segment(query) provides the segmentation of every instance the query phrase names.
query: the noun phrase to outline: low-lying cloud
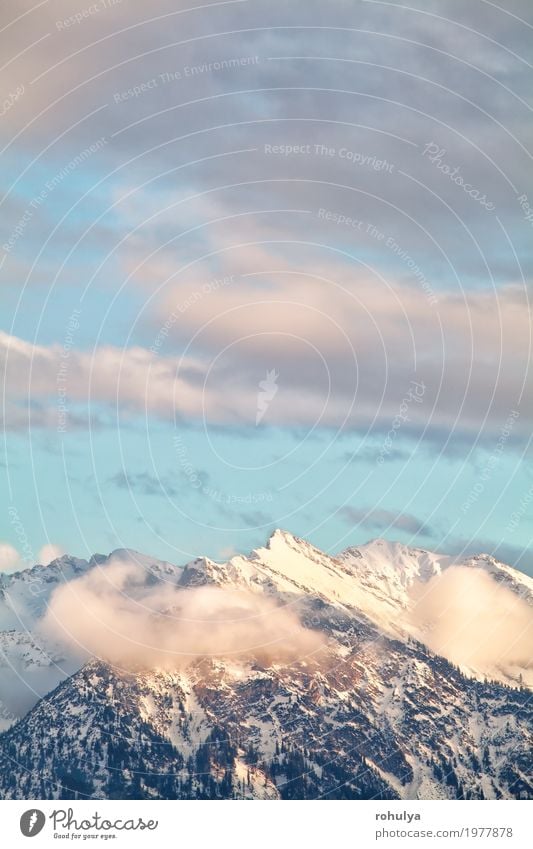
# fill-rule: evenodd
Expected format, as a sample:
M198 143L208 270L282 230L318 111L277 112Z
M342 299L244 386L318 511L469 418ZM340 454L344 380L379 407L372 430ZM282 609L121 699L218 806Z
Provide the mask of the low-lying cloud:
M305 629L294 612L252 592L209 586L180 588L167 583L156 583L137 563L114 560L103 568L98 567L57 589L52 597L43 626L46 633L67 644L82 656L97 656L114 663L132 668L146 667L181 668L202 657L230 657L236 660L255 659L263 663L296 661L315 653L322 647L323 640L319 633Z
M533 667L533 609L521 598L480 569L452 566L423 585L419 585L413 590L416 601L412 616L415 624L424 630L424 641L432 651L444 656L456 664L484 670L496 667L520 666L524 668Z

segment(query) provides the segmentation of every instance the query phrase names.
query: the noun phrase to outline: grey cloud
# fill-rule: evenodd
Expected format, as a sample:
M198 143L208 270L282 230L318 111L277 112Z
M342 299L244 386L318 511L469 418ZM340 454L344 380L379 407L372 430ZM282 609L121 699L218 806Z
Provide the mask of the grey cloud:
M529 55L525 28L508 15L485 5L482 17L443 0L419 12L377 4L324 3L242 3L162 18L138 27L138 21L181 11L173 4L161 0L146 15L126 2L69 29L68 35L57 30L57 20L71 12L67 4L58 4L53 11L37 10L12 29L13 47L22 47L47 31L52 34L10 67L13 82L32 78L72 53L72 58L34 84L6 116L16 130L54 99L67 95L19 139L22 146L44 144L71 126L64 138L55 142L45 161L63 157L86 142L139 121L134 128L115 137L102 154L110 168L124 166L113 179L133 183L194 159L249 146L261 148L266 143L324 143L339 149L342 145L394 162L396 172L382 180L372 170L348 168L346 162L315 157L285 162L256 154L198 165L176 173L177 193L187 184L200 190L216 184L293 176L354 185L359 190L374 192L423 223L429 223L431 232L461 266L459 254L468 255L470 276L487 274L470 238L441 202L397 173L400 168L416 177L452 205L502 275L516 276L519 271L496 221L421 157L421 148L432 139L443 148L452 167L460 166L465 179L487 192L514 226L524 264L532 258L526 242L529 234L508 184L484 154L490 155L521 191L531 188L525 155L511 136L527 144L528 110L502 86L526 95L524 65L508 51ZM359 196L373 219L439 270L439 254L411 224L388 205ZM234 71L205 71L168 84L160 81L158 75L233 57L258 55L260 62ZM259 197L278 206L291 206L303 196L294 184L277 183L255 189ZM158 85L117 103L114 96L154 79ZM293 222L290 230L295 234L320 231L315 222ZM239 193L223 193L223 204L229 213L239 208ZM332 202L343 211L354 204L346 191L338 191ZM106 106L87 121L72 127L84 113ZM98 179L105 173L101 158L95 168ZM165 143L189 133L196 134L178 143ZM276 56L316 57L273 61ZM393 138L396 134L416 144L417 148ZM478 36L465 27L487 33L488 39ZM248 96L246 89L269 89ZM456 89L464 99L443 90ZM128 34L112 36L126 26ZM457 18L462 27L444 20ZM84 85L71 95L70 86ZM143 153L158 145L155 155Z
M396 287L384 291L371 280L358 279L356 289L346 280L344 289L331 289L312 274L297 285L289 275L265 291L244 286L240 281L194 302L169 330L170 347L182 347L195 338L185 357L152 348L99 348L92 354L77 351L70 354L66 387L69 402L89 401L96 410L118 404L122 418L145 412L165 419L185 421L205 417L209 425L249 425L255 421L260 382L272 368L279 374L278 392L269 404L260 426L357 428L388 439L387 456L394 451L396 434L422 436L440 445L495 437L514 410L511 447L518 447L528 438L532 404L528 394L519 401L523 383L528 379L528 347L530 315L519 291L510 286L495 297L487 292L471 293L465 303L458 297L442 297L433 313L414 288ZM61 352L57 347L36 346L3 334L0 346L8 392L22 402L29 391L34 403L54 397Z
M160 496L164 495L171 497L178 495L179 492L170 476L157 476L148 472L134 473L128 473L120 471L108 479L108 483L115 485L118 489L124 489L130 491L136 491L144 495L153 496Z
M350 524L380 532L385 532L391 529L398 530L421 537L429 537L433 535L434 531L422 521L410 513L398 513L389 510L377 508L357 508L349 506L344 506L338 510L339 515Z
M365 446L359 447L354 451L344 451L338 460L343 464L375 463L379 454L380 448L379 444L374 446ZM398 449L394 454L394 460L407 460L412 456L411 453L403 449Z
M249 512L242 512L238 514L238 519L247 527L254 528L267 526L273 530L275 527L275 523L272 517L263 511L256 510Z

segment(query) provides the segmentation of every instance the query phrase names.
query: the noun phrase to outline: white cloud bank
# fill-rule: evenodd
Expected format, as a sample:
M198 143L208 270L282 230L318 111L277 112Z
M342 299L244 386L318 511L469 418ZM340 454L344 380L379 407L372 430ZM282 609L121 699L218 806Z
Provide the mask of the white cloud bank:
M308 658L321 648L323 640L319 634L304 628L294 613L259 595L207 586L180 589L166 583L153 586L144 570L133 562L114 560L103 568L98 567L57 589L53 594L43 626L46 633L65 642L82 655L93 655L130 668L149 667L180 668L203 656L230 657L238 660L256 658L265 663L277 660L287 662Z

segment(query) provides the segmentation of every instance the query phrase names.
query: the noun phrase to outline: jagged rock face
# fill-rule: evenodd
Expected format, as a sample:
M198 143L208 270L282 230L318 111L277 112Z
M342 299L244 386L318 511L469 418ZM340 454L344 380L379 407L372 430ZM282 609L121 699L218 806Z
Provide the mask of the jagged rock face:
M310 798L533 798L532 749L533 706L529 689L467 677L445 659L434 654L402 628L398 615L409 606L408 588L414 580L427 580L449 565L447 558L378 541L331 558L303 541L278 531L266 547L222 566L202 557L183 569L146 558L147 581L169 581L184 591L205 584L244 586L249 590L296 604L303 624L324 634L324 649L311 659L262 666L252 659L202 659L181 670L120 670L98 660L90 661L38 702L26 716L0 736L0 798L8 798ZM527 598L528 578L485 557L481 565ZM76 567L77 571L93 567L96 561ZM479 566L481 561L471 560L464 567ZM30 652L31 662L44 661Z

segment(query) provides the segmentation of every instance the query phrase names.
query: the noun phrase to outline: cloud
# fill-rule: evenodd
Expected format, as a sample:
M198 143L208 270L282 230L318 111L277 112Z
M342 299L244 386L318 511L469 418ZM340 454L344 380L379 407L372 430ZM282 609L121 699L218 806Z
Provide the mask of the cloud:
M238 550L232 545L228 545L221 548L218 553L219 559L227 561L236 556L243 554L243 552Z
M237 514L238 519L247 527L254 528L270 526L274 529L275 527L275 523L272 516L263 511L255 510L249 513L245 512L241 512Z
M366 508L356 508L349 506L344 506L337 511L345 521L351 524L381 532L387 531L393 528L410 534L429 537L434 533L433 529L413 515L406 513L398 513L384 509Z
M7 572L16 571L20 566L21 560L19 552L9 543L2 542L0 545L0 572Z
M191 302L185 313L178 312L164 340L170 351L157 346L120 348L108 345L89 351L71 351L64 371L67 402L75 418L78 404L88 402L93 413L118 407L120 416L143 413L168 420L204 420L209 424L254 425L258 387L268 370L279 372L278 391L260 426L277 425L295 427L319 425L332 428L369 430L383 434L389 431L414 380L426 388L401 421L404 434L422 434L440 444L451 435L467 439L497 435L513 409L519 411L512 437L518 443L528 437L533 413L533 395L521 391L528 378L531 311L522 291L511 285L495 293L481 291L463 295L440 295L437 313L430 313L419 290L409 285L389 284L352 274L334 284L315 277L325 269L316 269L314 274L280 274L259 285L242 279ZM21 428L20 409L31 396L33 408L43 405L48 425L60 418L56 383L62 362L60 346L36 346L15 337L0 333L0 360L16 425ZM195 294L184 285L180 296ZM180 357L172 348L186 351Z
M130 491L136 491L144 495L152 496L165 494L170 497L178 495L178 490L170 476L157 476L148 472L134 473L128 473L122 470L117 473L108 479L108 483L114 484L117 488Z
M264 209L316 209L321 205L374 222L450 288L470 280L489 286L491 272L500 281L520 279L520 265L498 221L420 155L425 145L433 139L468 182L491 194L527 275L532 270L530 230L516 201L516 193L532 191L527 152L529 73L526 60L530 53L527 27L504 9L486 6L481 21L474 8L460 8L451 0L440 0L420 10L336 1L327 6L315 0L282 4L227 2L194 11L189 4L158 0L151 14L126 3L112 5L63 31L60 20L73 12L65 2L55 4L53 14L39 5L8 29L13 58L7 70L13 91L24 82L25 92L2 117L16 178L20 173L21 150L31 162L45 150L49 170L55 174L90 143L104 136L109 142L62 185L62 194L76 198L77 180L85 179L84 189L98 185L90 199L118 200L125 186L131 193L105 227L97 223L93 208L78 207L57 233L53 244L62 258L69 252L82 210L91 229L84 242L101 226L96 245L109 250L134 227L140 227L120 248L127 267L185 229L202 228L175 244L175 266L218 248L221 225L205 227L209 219L184 199L209 192L217 220L227 217L233 243L241 240L242 215ZM353 238L312 215L263 215L263 238L354 244ZM57 191L51 204L43 204L23 235L32 257L57 221ZM314 143L339 151L345 147L393 164L394 172L381 174L368 167L355 167L339 156L314 155ZM186 75L183 69L241 56L258 57L259 62L236 69ZM310 144L311 155L282 157L263 153L265 144ZM388 261L379 244L373 252L355 243L354 252L383 269ZM7 219L16 223L26 205L13 187ZM18 280L27 267L13 250L5 270ZM36 196L46 180L36 158L31 174ZM35 282L44 263L55 266L46 255L30 279ZM179 205L165 212L164 197ZM176 79L162 81L170 70ZM308 248L300 245L301 260Z
M42 627L46 633L74 647L82 656L95 655L129 667L183 667L203 656L226 657L242 660L256 658L265 664L277 660L288 662L306 658L318 652L324 642L320 635L303 627L295 613L260 595L212 586L178 588L167 583L156 584L137 563L121 560L113 560L103 568L96 567L81 577L61 586L54 592Z
M198 414L202 406L202 392L192 382L180 379L177 373L178 360L174 358L159 358L146 348L134 347L122 350L112 346L102 346L91 353L70 351L67 359L62 358L63 348L58 345L46 346L34 345L0 331L0 362L4 375L4 386L13 407L15 423L21 427L21 411L31 398L31 404L48 400L45 418L37 416L37 424L61 426L63 422L62 408L68 404L84 402L97 408L102 404L111 410L118 402L122 413L147 411L165 418L172 418L175 408L173 397L176 392L177 414ZM193 368L194 364L185 360L183 366ZM58 384L62 394L58 395Z
M483 570L461 566L457 567L452 566L426 583L415 586L412 592L416 602L412 616L416 625L424 630L424 640L433 651L446 657L456 664L487 670L491 667L521 666L525 668L532 668L533 622L533 611L527 603L505 587L497 583Z
M49 565L52 561L61 557L65 552L60 546L53 544L45 544L40 550L38 556L38 563L44 565Z
M158 0L148 22L135 4L117 3L64 27L71 11L64 1L49 9L20 4L29 13L16 23L4 12L14 59L8 67L14 84L27 81L23 94L3 116L6 135L20 133L3 157L13 156L15 178L26 158L25 196L13 186L5 219L15 224L49 177L102 135L109 140L40 205L4 262L3 273L23 282L28 262L57 223L60 198L89 191L89 198L64 221L38 268L55 266L81 237L79 254L98 266L113 292L120 274L143 291L143 315L135 329L136 337L153 336L146 344L99 347L93 354L70 352L68 387L69 401L113 405L117 396L122 409L165 417L205 417L209 423L249 423L254 412L251 397L265 371L282 365L280 390L263 423L299 426L317 423L386 430L415 372L428 386L423 412L406 426L442 442L452 428L473 437L502 425L528 378L531 310L518 280L531 269L530 229L515 198L532 187L524 145L528 114L521 100L527 96L527 28L503 9L488 8L481 24L474 10L443 0L419 10L337 1L327 7L316 0L288 4L224 3L197 12L187 4ZM8 376L7 426L25 428L30 392L32 423L51 428L58 417L47 395L55 393L61 350L36 346L28 352L22 341L16 357L14 342ZM431 140L445 151L444 160L496 202L498 220L421 153ZM186 74L183 69L246 55L260 60L236 69ZM173 313L177 315L157 358L149 346ZM208 280L233 275L236 282L204 294ZM525 399L517 433L527 434L532 405ZM277 145L306 147L303 154L279 155L268 150ZM431 304L418 276L424 274L438 301ZM362 161L388 161L393 170L378 170ZM79 255L63 272L80 277ZM362 222L361 230L339 222L340 214ZM31 388L25 379L30 358L34 366ZM184 361L176 356L195 338ZM69 426L81 423L71 409Z
M460 294L440 293L437 308L429 308L423 292L414 285L374 276L355 267L347 270L333 258L329 267L316 256L297 272L290 270L291 257L278 258L278 271L273 275L260 257L249 266L247 276L194 302L173 326L170 335L177 346L188 346L188 356L207 359L210 371L204 370L206 393L223 380L229 393L274 367L280 374L277 403L272 404L265 421L280 423L323 423L336 426L347 416L349 424L369 425L376 415L378 428L390 423L412 379L423 381L427 389L421 409L411 408L409 419L414 428L428 425L429 432L458 430L477 434L484 419L488 427L501 426L522 395L523 381L528 379L531 313L526 294L515 286L506 286L498 292L482 291ZM161 323L168 316L175 298L171 288L160 314ZM521 413L531 420L532 404L523 397ZM179 283L182 296L188 291L186 280ZM299 404L290 404L290 395L298 393Z
M28 568L33 564L32 555L28 552L25 557L13 546L8 543L4 542L0 544L0 572L4 572L8 573L22 570ZM53 544L46 544L40 550L35 562L42 565L47 565L55 559L62 556L65 552L60 546Z

